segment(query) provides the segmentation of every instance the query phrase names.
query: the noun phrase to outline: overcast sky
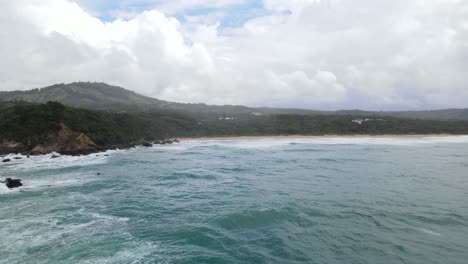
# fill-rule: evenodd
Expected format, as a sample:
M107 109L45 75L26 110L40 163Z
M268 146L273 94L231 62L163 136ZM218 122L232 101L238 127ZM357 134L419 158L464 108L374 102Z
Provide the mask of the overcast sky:
M0 0L0 90L22 90L75 81L102 81L161 99L182 102L203 102L213 104L241 104L253 106L297 107L315 109L345 109L356 108L377 110L414 109L429 109L455 107L468 107L468 1L462 0L188 0Z

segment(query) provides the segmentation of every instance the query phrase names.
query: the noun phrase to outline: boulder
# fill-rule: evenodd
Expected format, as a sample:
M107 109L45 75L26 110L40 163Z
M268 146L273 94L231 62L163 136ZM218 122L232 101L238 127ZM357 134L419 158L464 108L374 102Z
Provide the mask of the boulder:
M10 162L12 160L8 158L6 159L5 159L1 162Z
M53 155L52 154L51 159L59 158L61 156L57 155Z
M21 182L21 179L18 179L6 178L4 182L7 187L11 189L11 188L15 188L19 187L23 185Z
M22 159L22 157L15 157L13 158L17 160Z
M141 146L146 147L152 147L153 145L151 143L145 142L141 144L143 145Z

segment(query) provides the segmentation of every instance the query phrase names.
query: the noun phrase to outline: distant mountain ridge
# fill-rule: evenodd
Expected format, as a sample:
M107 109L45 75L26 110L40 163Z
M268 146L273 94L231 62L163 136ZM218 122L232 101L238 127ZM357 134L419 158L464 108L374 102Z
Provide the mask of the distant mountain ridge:
M69 106L95 110L106 110L132 112L163 111L170 112L181 112L187 114L200 121L206 121L229 117L240 118L249 118L253 116L264 115L287 114L314 115L338 115L361 116L388 116L400 118L422 119L433 120L468 120L468 109L452 109L421 111L368 111L356 110L322 111L302 109L290 109L259 107L249 107L237 105L223 105L189 104L169 102L150 97L144 96L117 86L112 86L105 83L85 82L76 82L68 84L58 84L38 89L23 91L0 92L0 101L6 101L19 100L36 103L45 103L49 101L57 101Z

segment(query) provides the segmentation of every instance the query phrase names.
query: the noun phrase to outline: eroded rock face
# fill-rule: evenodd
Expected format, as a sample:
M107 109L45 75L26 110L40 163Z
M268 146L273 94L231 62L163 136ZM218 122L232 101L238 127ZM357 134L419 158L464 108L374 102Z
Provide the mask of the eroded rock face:
M88 136L83 133L73 131L63 124L60 124L60 128L58 132L54 135L50 135L48 142L34 147L31 151L31 154L37 155L40 154L46 154L52 152L57 152L61 154L68 155L73 155L88 154L96 152L102 149L94 143Z

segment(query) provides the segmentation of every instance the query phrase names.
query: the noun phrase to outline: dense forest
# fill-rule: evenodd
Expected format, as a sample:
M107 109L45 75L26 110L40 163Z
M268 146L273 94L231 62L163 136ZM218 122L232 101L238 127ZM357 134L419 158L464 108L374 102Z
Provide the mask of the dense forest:
M337 135L364 134L378 135L383 134L434 134L438 133L461 134L468 134L468 121L434 121L414 119L401 119L392 117L378 118L369 116L317 115L298 115L290 114L251 116L243 118L222 118L207 122L200 122L193 118L176 112L121 112L93 110L69 107L57 102L48 102L44 104L36 104L20 101L13 102L0 102L0 142L21 142L32 147L46 141L51 135L59 130L62 124L73 131L86 134L95 144L104 148L115 145L125 145L137 142L157 140L166 138L185 137L220 136L288 135L318 135L333 134Z
M17 141L15 142L29 141L40 142L44 140L52 133L56 132L60 128L60 124L64 124L73 131L84 133L89 137L97 144L103 146L114 144L126 144L139 139L157 139L185 135L194 130L196 124L194 120L178 114L168 114L155 112L151 113L131 113L90 110L69 107L57 102L48 102L44 104L35 104L23 102L5 102L0 104L0 141Z

